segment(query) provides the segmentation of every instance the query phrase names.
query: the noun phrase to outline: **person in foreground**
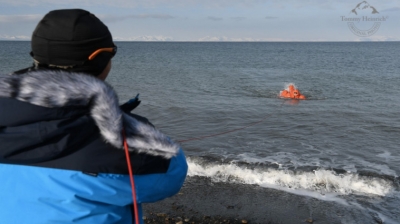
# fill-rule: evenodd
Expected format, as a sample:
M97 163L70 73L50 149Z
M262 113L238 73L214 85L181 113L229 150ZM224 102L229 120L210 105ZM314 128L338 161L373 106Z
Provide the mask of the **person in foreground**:
M129 147L141 223L141 203L154 202L176 194L182 186L187 172L187 163L181 148L169 138L160 132L145 118L129 113L134 106L124 105L120 107L116 93L111 86L104 82L111 68L111 59L117 51L109 30L99 19L89 12L77 9L51 11L40 21L32 35L32 55L34 62L32 67L18 71L11 75L0 75L0 174L1 178L0 191L0 222L9 224L60 223L134 223L132 194L125 154L123 150L123 129Z

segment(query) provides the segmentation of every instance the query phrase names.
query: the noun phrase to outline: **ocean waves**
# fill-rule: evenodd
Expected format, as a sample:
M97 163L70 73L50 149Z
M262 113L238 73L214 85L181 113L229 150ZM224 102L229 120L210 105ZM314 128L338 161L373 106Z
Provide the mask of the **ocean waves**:
M342 195L351 195L349 194L364 195L387 196L396 191L396 187L393 180L386 177L361 175L358 173L347 172L341 173L331 170L320 168L313 170L304 171L300 169L294 170L283 169L261 166L254 166L232 162L226 163L209 162L199 158L188 158L189 171L188 176L197 176L208 177L215 182L226 182L258 185L264 187L273 188L299 194L309 195L313 196L318 195L323 196L327 194Z

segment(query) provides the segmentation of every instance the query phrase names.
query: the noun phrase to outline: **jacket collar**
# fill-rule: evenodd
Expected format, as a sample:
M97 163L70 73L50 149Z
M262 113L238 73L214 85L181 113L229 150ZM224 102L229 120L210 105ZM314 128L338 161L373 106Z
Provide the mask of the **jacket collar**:
M133 117L121 111L119 107L118 97L116 93L110 85L92 76L83 74L57 71L36 71L20 75L0 76L0 97L8 98L12 98L38 106L50 108L58 108L74 106L82 106L89 107L90 115L94 120L99 129L103 139L118 148L123 148L122 128L125 129L126 136L130 151L132 151L170 158L177 154L179 150L179 146L162 133L150 125L139 121Z

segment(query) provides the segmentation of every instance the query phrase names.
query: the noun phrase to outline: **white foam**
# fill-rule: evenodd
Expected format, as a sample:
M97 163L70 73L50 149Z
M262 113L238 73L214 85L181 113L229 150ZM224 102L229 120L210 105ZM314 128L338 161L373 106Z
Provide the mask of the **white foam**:
M275 188L292 192L295 191L300 192L303 190L310 191L307 193L316 192L323 196L328 194L332 194L346 195L350 194L373 195L384 196L393 191L393 185L388 181L383 179L372 177L363 177L353 173L337 174L333 171L327 170L315 170L312 172L294 172L286 170L267 169L267 170L244 168L233 163L227 164L215 164L201 165L194 159L189 158L188 163L189 167L188 176L198 176L209 177L216 182L237 182L245 184L254 184L265 187Z
M376 155L379 157L386 158L390 158L392 156L390 152L386 151L383 152L383 153Z
M295 89L297 89L297 85L296 87L295 83L285 83L284 86L285 86L284 89L288 91L289 91L289 86L292 85L293 85Z
M394 164L394 162L400 161L396 156L392 156L390 152L385 152L376 156L384 158L388 161L392 161L390 163L386 164L375 162L371 162L354 157L349 156L345 159L346 163L332 159L332 162L325 162L315 155L309 154L296 155L296 154L289 152L278 152L273 155L266 157L259 156L253 153L244 153L236 155L239 161L243 161L249 163L266 163L278 164L282 168L288 167L288 165L297 168L297 167L316 166L323 166L327 167L333 165L330 163L335 163L339 167L350 173L355 173L358 171L357 167L362 168L368 171L374 171L374 172L390 176L397 177L399 176L396 171L391 168L388 164ZM333 150L329 155L333 155L337 156ZM328 155L324 155L325 157Z
M383 174L395 177L398 177L397 172L393 170L386 164L375 163L366 161L367 160L361 160L360 163L362 166L367 168L375 170Z
M380 219L381 221L382 219L382 223L391 224L398 224L399 222L390 218L389 217L382 214L380 213L375 211L373 212L377 212L376 213Z

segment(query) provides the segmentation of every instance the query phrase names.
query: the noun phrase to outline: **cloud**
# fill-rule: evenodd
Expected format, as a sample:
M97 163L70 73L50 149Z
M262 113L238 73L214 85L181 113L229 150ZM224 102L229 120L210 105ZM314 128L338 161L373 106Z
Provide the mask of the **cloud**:
M206 36L196 40L196 41L205 42L274 42L293 41L279 38L253 38L247 37L239 38L235 38L223 36L219 37L215 36Z
M31 38L30 36L18 35L14 36L6 35L0 35L0 40L30 40Z
M223 18L219 17L208 16L207 19L214 21L219 21L223 20Z
M400 7L393 7L391 8L385 9L380 12L393 12L400 11Z
M303 41L310 42L322 42L333 41L329 39L318 38L312 39L300 39L278 38L255 38L247 37L235 38L223 36L206 36L193 41L204 42L305 42ZM376 41L400 41L400 37L386 36L370 36L372 37L347 40L345 41L357 41L361 42Z
M166 14L137 14L133 15L124 15L120 16L116 15L97 15L102 21L109 22L116 22L129 19L151 19L166 20L173 19L176 17ZM42 19L44 15L34 14L32 15L0 15L0 23L19 23L24 22L24 23L28 22L37 23Z
M130 19L153 19L166 20L173 19L176 17L166 14L139 14L135 15L126 15L122 16L106 15L98 15L99 19L100 19L105 22L116 22L125 20Z
M356 41L373 41L371 42L378 41L400 41L400 37L386 36L372 36L368 37L356 39Z
M349 0L309 0L305 1L291 0L216 0L171 0L167 1L163 0L112 0L114 1L106 0L98 0L94 1L90 0L67 0L69 1L61 0L20 0L14 1L4 0L0 0L0 4L3 6L21 6L25 7L30 6L44 6L48 8L58 8L73 7L75 8L80 7L87 8L100 6L101 7L107 6L115 8L139 8L143 7L154 8L167 6L173 8L189 7L206 8L230 8L234 7L247 8L252 8L267 4L270 6L279 8L283 6L296 7L315 6L325 8L338 5L339 4L348 4ZM381 0L381 2L389 2L393 0Z
M246 17L232 17L231 19L235 20L236 21L241 21L246 19Z
M71 0L67 1L63 0L22 0L14 1L4 0L0 0L1 5L24 6L58 6L63 7L68 6L79 7L102 6L109 6L123 8L151 7L155 7L163 5L166 5L174 7L198 6L202 7L215 8L227 7L236 6L253 6L262 3L268 2L268 0L217 0L219 1L211 0L171 0L167 2L167 4L165 0L138 0L134 1L128 0L115 0L111 1L107 0L98 0L94 1L90 0Z
M0 15L0 23L12 23L25 22L29 22L36 23L40 21L43 17L45 15L32 14L34 15Z
M173 41L173 38L171 37L165 36L159 35L161 36L145 36L127 37L128 38L122 37L114 37L113 39L116 41Z
M270 16L266 16L265 19L269 19L267 20L273 19L277 19L279 17Z

